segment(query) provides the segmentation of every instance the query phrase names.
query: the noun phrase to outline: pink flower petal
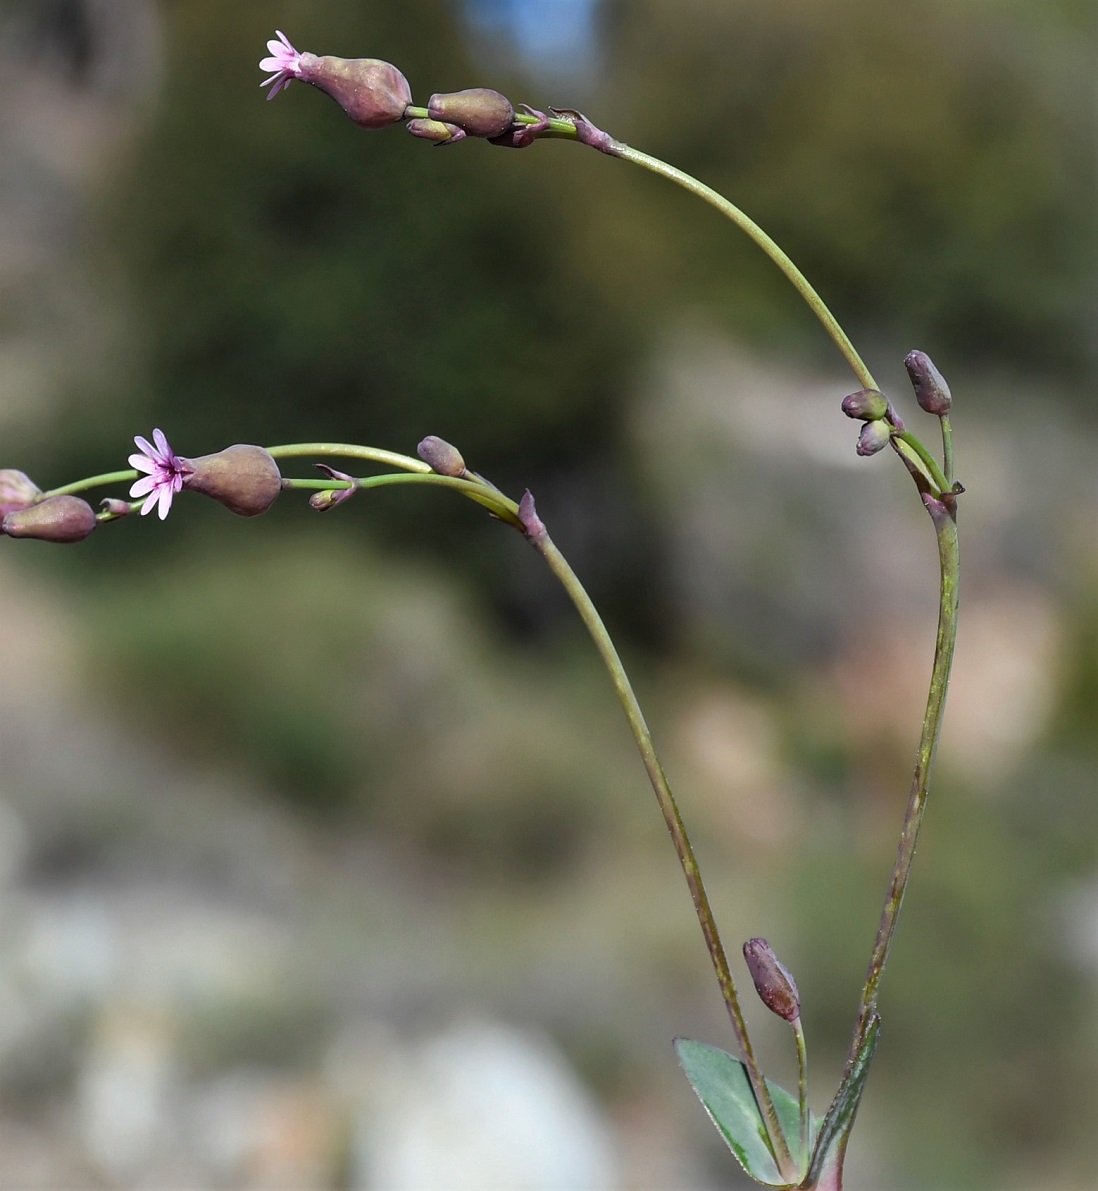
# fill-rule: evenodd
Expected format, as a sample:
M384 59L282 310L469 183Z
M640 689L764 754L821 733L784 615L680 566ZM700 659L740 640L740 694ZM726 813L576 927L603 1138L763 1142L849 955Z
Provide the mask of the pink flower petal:
M144 496L157 488L158 484L156 477L150 475L139 479L132 484L129 494L134 499Z

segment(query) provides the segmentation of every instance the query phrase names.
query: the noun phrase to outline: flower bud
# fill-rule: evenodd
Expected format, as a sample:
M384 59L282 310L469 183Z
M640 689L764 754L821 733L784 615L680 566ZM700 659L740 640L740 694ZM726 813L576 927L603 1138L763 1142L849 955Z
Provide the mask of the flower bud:
M30 506L7 513L0 522L0 530L8 536L18 538L30 538L61 543L71 543L83 540L96 528L96 514L88 503L72 495L59 495L50 497Z
M456 125L437 120L420 118L415 118L406 122L405 129L414 136L440 144L453 143L466 138L467 133Z
M862 420L867 422L880 420L888 414L888 401L879 391L871 389L863 389L844 398L841 405L842 412L849 418Z
M437 93L431 96L428 105L429 114L433 119L457 125L473 136L489 138L501 135L511 128L514 118L514 110L510 102L499 92L486 88L472 88L453 93Z
M0 473L0 516L26 508L35 503L41 495L41 490L23 472L13 469L2 469Z
M404 75L393 65L376 59L351 59L302 53L298 57L295 77L320 89L336 101L350 118L369 130L384 127L402 120L405 109L412 101L411 87Z
M130 502L115 498L105 498L100 501L102 519L115 520L128 515L134 510Z
M791 1024L800 1016L800 999L796 983L789 971L780 963L768 942L762 938L754 938L744 944L743 953L758 995L766 1007Z
M893 429L889 423L883 420L865 422L861 431L856 446L857 454L861 456L869 456L877 453L888 445L892 435Z
M309 498L309 504L315 511L324 512L336 507L351 497L358 489L354 487L349 488L320 490L311 494Z
M239 516L253 516L266 512L281 490L281 475L275 460L259 446L236 444L217 453L186 461L192 470L183 481L183 488L213 497Z
M904 363L915 392L916 399L921 408L927 412L940 417L949 413L951 408L951 395L948 385L926 353L915 349L905 357Z
M436 436L428 436L418 444L417 455L438 474L462 479L467 473L465 462L459 451L449 443Z

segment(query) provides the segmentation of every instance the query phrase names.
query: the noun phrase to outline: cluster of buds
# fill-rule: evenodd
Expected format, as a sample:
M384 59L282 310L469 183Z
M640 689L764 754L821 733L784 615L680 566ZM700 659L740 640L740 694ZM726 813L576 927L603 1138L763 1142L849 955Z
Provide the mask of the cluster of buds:
M277 37L267 42L268 55L259 62L260 70L271 72L260 86L269 87L268 98L272 98L295 81L305 82L330 96L359 125L373 130L403 121L410 134L438 145L455 143L468 138L481 138L496 146L526 148L546 132L573 135L578 142L610 153L617 143L575 110L550 108L548 114L523 105L519 116L511 102L497 90L479 87L432 95L426 108L413 106L410 83L396 66L374 58L349 59L297 51L283 32L277 31Z
M863 457L875 454L887 446L895 430L902 429L902 423L897 424L898 420L888 399L879 391L872 389L863 389L844 398L841 407L846 416L864 423L857 442L857 453Z
M841 407L845 416L864 422L857 444L857 454L866 456L875 454L887 446L894 434L903 432L904 426L891 403L882 393L874 389L863 389L844 397ZM915 350L908 353L904 361L919 406L925 411L941 418L949 414L951 406L951 394L947 384L926 352Z
M130 496L140 501L140 511L144 516L156 509L161 520L166 517L176 494L186 489L215 499L237 515L251 517L267 511L282 489L282 477L274 458L259 445L237 444L213 454L190 459L175 454L162 431L155 430L152 443L138 435L134 440L140 451L130 456L131 466L141 474L130 489ZM99 514L84 500L70 493L45 494L21 471L1 470L0 481L0 532L10 537L69 543L84 540L100 523L115 520L132 512L139 505L114 498L105 499Z

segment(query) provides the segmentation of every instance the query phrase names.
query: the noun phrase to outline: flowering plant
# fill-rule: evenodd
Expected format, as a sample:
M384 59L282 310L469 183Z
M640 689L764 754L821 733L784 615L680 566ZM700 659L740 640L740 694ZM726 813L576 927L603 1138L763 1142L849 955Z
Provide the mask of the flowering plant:
M575 109L518 106L487 87L432 95L425 106L414 105L410 85L397 67L375 59L347 59L298 51L281 31L260 63L271 99L297 80L325 93L357 124L371 130L402 123L413 136L440 145L478 138L500 147L529 148L544 138L574 141L667 178L712 206L750 237L773 261L807 303L846 360L859 387L842 402L842 413L861 424L855 448L864 457L889 449L905 466L935 533L940 576L939 626L922 732L899 844L862 990L843 1076L825 1115L817 1120L808 1109L806 1040L801 1024L801 996L795 980L763 938L751 939L743 946L747 969L762 1003L792 1028L800 1070L796 1095L766 1080L747 1029L736 985L691 842L641 709L610 635L579 579L552 540L529 491L515 501L467 466L458 449L434 436L424 438L415 457L369 446L342 443L238 444L194 459L178 455L159 427L150 441L138 435L130 469L96 475L45 492L14 469L0 472L0 527L7 536L71 543L135 511L164 520L183 491L201 492L243 517L264 513L284 490L308 492L312 508L331 510L362 490L409 483L447 488L469 499L520 533L546 563L569 595L588 630L621 702L683 871L740 1056L683 1038L676 1043L681 1064L708 1113L746 1172L763 1186L840 1189L846 1148L878 1041L880 984L890 952L925 810L955 643L958 581L957 498L964 489L954 479L950 390L925 352L913 351L904 360L919 408L938 420L942 443L940 459L909 429L821 298L780 247L735 205L688 174L614 139ZM382 469L378 474L360 475L317 462L321 478L284 476L283 461L299 458L349 460ZM128 483L130 500L108 496L97 513L78 493Z

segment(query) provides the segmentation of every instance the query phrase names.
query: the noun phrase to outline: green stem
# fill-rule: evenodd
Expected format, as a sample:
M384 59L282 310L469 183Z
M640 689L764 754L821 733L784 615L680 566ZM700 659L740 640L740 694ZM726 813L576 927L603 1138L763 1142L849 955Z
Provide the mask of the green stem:
M955 481L953 441L950 418L947 413L940 418L943 446L943 465L944 477L947 483L951 488Z
M949 492L952 482L941 469L931 453L919 439L908 431L904 430L893 436L898 443L908 446L917 458L925 474L934 487L936 495ZM952 460L948 461L951 467Z
M381 449L352 444L336 443L296 443L264 448L275 459L305 456L330 456L360 459L395 467L411 472L430 473L432 468L420 459Z
M955 499L939 501L924 493L924 500L933 519L937 540L941 576L939 617L930 687L914 772L899 843L863 992L850 1057L852 1061L875 1011L879 986L888 957L914 858L919 833L925 812L932 764L938 742L956 640L959 584L959 559Z
M594 605L573 570L547 534L529 536L529 540L543 557L568 594L588 630L609 673L639 750L689 888L697 916L753 1090L763 1116L771 1148L783 1177L793 1178L793 1161L771 1097L753 1051L728 962L689 837L656 752L651 735L618 653Z
M798 1064L798 1093L800 1116L800 1134L801 1152L806 1167L810 1157L809 1114L807 1076L807 1051L806 1040L802 1022L799 1016L792 1023L795 1035Z
M616 140L606 152L637 165L674 182L714 207L750 237L772 260L792 284L819 320L846 360L863 388L878 389L876 382L847 335L814 288L788 256L768 234L739 208L719 193L683 171Z
M85 478L66 485L43 492L42 499L54 496L71 494L87 490L91 488L126 482L131 482L137 478L139 474L135 469L100 474Z

